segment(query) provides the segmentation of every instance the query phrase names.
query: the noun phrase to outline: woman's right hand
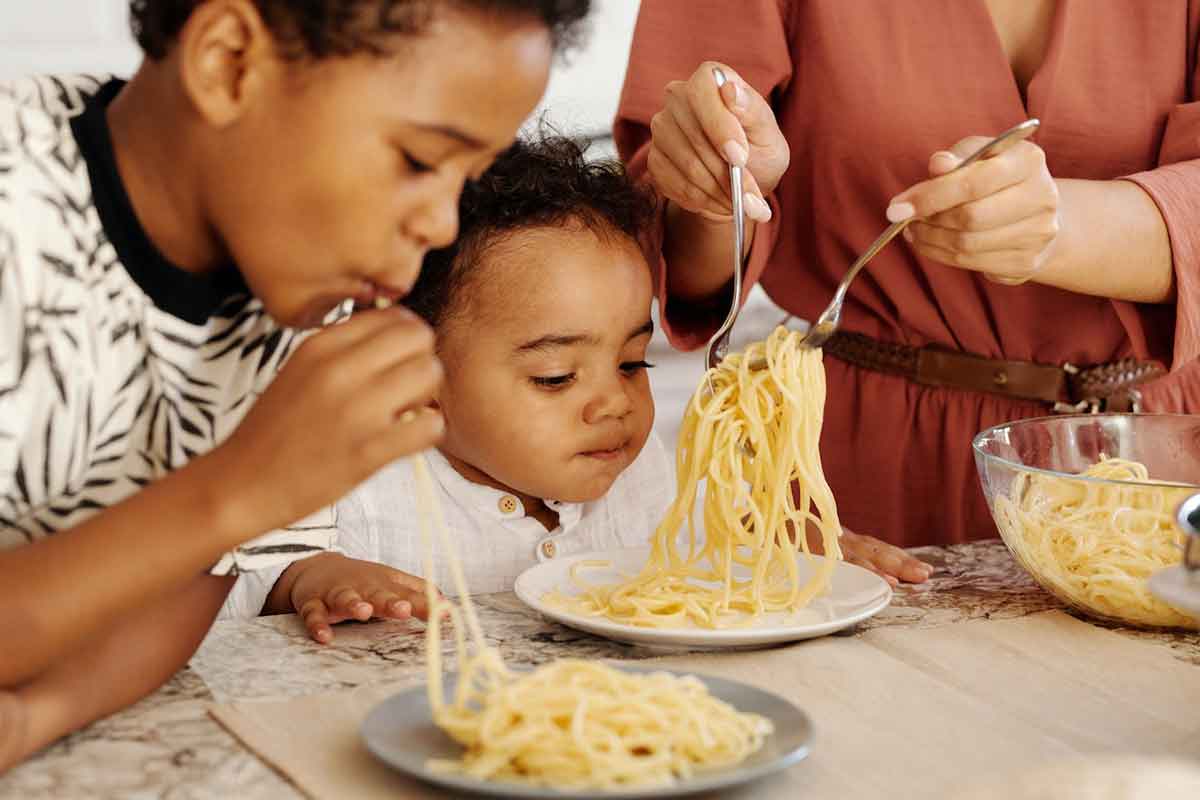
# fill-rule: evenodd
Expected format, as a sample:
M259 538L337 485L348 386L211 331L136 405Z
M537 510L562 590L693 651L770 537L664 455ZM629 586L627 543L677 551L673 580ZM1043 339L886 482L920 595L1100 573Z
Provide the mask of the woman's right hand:
M303 342L227 441L211 453L223 460L226 499L234 510L236 525L246 530L248 537L294 522L337 500L389 462L434 446L444 431L441 413L427 406L441 384L442 367L435 354L433 331L415 315L400 307L355 314L351 319L317 332Z
M681 208L714 221L727 221L732 213L728 165L744 166L742 188L746 215L756 221L769 221L772 212L763 198L776 188L790 161L790 150L769 103L729 66L711 61L702 63L687 81L674 81L667 85L665 107L652 118L647 168L654 185L663 196ZM718 67L726 75L727 83L718 89L714 73Z

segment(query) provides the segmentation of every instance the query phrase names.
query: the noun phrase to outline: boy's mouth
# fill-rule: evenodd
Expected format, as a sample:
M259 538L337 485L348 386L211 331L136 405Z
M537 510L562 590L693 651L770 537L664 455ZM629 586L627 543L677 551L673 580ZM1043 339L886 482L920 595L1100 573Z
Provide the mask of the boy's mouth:
M369 281L364 280L360 289L353 297L354 309L358 311L376 308L384 308L396 304L408 293L406 289L399 289L385 286Z

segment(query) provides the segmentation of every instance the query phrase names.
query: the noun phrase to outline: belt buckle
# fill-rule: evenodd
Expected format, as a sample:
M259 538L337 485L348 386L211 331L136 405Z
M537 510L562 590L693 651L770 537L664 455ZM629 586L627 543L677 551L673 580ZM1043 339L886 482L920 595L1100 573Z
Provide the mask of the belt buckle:
M1076 403L1063 402L1059 401L1054 404L1053 409L1054 413L1063 414L1077 414L1081 413L1096 414L1108 410L1110 396L1101 397L1091 396L1083 399ZM1128 413L1142 413L1142 393L1136 388L1130 387L1117 391L1127 393L1129 405ZM1080 372L1080 368L1068 362L1064 362L1061 368L1069 376L1074 376Z

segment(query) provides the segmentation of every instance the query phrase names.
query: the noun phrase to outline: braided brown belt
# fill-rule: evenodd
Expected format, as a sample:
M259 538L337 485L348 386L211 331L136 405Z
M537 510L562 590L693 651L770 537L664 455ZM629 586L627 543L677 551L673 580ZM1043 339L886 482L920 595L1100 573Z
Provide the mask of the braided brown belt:
M1055 412L1141 411L1141 397L1136 386L1166 374L1166 370L1160 363L1127 358L1115 362L1079 367L1069 364L1059 366L993 359L931 346L920 347L880 341L858 333L838 332L824 345L824 352L842 361L864 369L902 376L918 384L995 394L1021 400L1045 403Z

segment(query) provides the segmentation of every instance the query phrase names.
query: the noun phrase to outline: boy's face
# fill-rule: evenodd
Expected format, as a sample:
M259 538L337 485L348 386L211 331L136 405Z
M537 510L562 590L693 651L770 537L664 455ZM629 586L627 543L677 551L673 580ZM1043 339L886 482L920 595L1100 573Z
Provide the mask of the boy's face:
M600 236L574 223L566 227L525 229L488 244L475 274L460 291L459 306L437 333L447 376L439 400L448 427L442 450L467 477L534 498L579 502L600 498L642 449L652 427L654 408L644 359L652 332L650 271L637 245L616 233Z
M427 31L394 39L395 55L322 59L314 64L260 61L253 105L213 141L209 162L216 165L206 179L208 216L251 288L277 320L293 326L312 326L346 297L368 305L379 295L395 300L409 291L427 249L448 245L457 234L457 201L465 179L480 174L509 143L544 91L553 54L549 31L536 20L459 10L449 3L440 5Z

